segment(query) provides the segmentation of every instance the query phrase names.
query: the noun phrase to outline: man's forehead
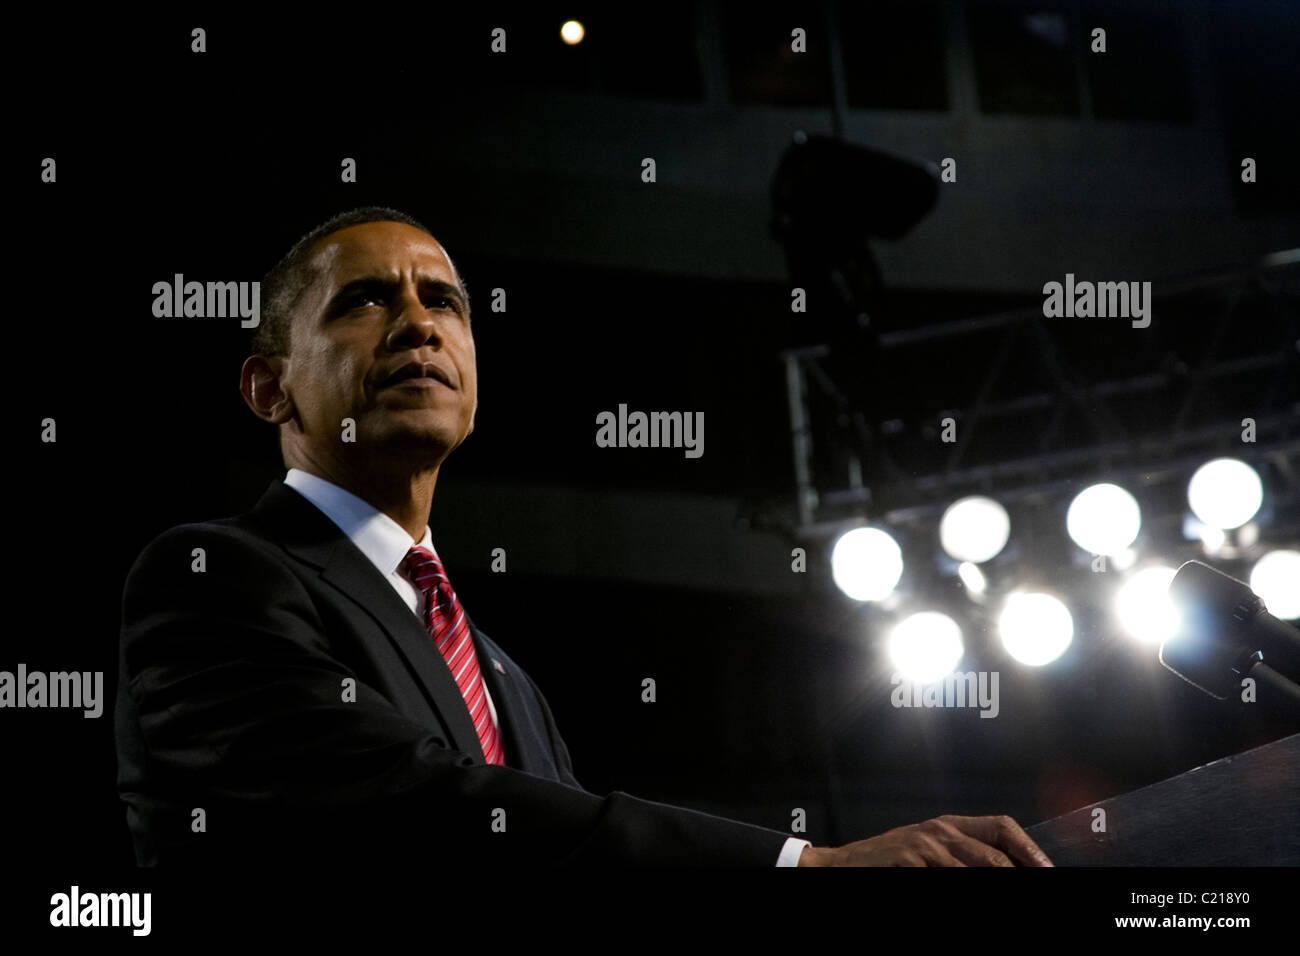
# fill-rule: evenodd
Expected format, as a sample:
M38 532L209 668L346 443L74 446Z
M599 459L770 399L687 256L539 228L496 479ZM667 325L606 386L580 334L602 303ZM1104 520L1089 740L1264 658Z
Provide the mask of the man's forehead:
M426 232L403 223L383 221L349 226L322 238L313 251L310 261L314 271L341 284L363 275L392 275L414 270L456 281L449 259L439 242Z

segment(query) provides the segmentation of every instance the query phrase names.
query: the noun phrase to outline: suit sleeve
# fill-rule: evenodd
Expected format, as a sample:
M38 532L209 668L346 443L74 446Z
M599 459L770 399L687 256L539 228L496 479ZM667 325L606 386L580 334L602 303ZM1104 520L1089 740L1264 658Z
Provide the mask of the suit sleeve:
M227 525L191 525L171 530L147 547L129 574L124 593L121 671L125 719L137 729L148 771L149 803L176 811L156 813L157 840L172 858L206 860L244 854L292 854L300 858L421 851L430 862L501 864L732 864L770 866L787 838L781 832L642 799L617 791L602 797L580 790L548 707L547 725L572 787L501 766L477 764L441 737L407 718L333 654L326 626L309 594L277 548ZM196 808L203 808L207 828L196 834L190 824Z

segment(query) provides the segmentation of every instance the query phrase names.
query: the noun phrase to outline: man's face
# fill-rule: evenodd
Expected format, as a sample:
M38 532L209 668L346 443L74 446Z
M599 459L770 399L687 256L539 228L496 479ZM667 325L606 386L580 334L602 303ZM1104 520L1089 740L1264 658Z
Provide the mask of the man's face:
M472 431L477 402L475 349L467 307L451 264L439 243L421 230L399 222L374 222L347 227L320 240L310 260L315 274L294 310L289 353L279 380L298 412L291 439L310 457L319 461L346 460L352 453L398 455L423 468L437 464ZM355 444L344 443L344 418L355 421Z

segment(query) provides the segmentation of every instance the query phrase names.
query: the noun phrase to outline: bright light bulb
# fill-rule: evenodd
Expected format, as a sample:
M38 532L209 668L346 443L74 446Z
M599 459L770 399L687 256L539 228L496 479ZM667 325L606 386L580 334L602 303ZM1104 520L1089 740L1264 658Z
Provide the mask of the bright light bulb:
M575 45L581 42L585 36L585 29L579 21L570 20L561 25L560 34L563 41L569 45Z
M894 539L884 531L873 528L855 528L840 536L834 545L831 557L832 575L835 582L846 595L860 601L879 601L891 594L901 577L903 566L901 551Z
M998 628L1004 646L1014 659L1028 665L1039 666L1049 663L1059 657L1070 644L1073 634L1073 621L1070 612L1060 600L1048 594L1021 592L1009 596L999 617Z
M1067 532L1073 541L1090 554L1111 556L1121 553L1135 541L1141 526L1140 508L1136 500L1128 491L1114 484L1103 483L1090 486L1079 493L1072 502L1067 512Z
M1292 550L1276 550L1262 556L1251 571L1249 582L1251 588L1263 601L1269 613L1282 620L1300 619L1300 552Z
M1212 527L1227 530L1239 527L1247 522L1258 512L1263 500L1262 482L1254 468L1239 459L1221 458L1206 463L1195 472L1188 485L1188 500L1191 510L1203 523Z
M888 642L889 657L894 666L901 675L913 683L930 683L952 673L960 660L964 650L960 628L952 618L939 612L918 612L904 619L893 629Z
M1153 566L1138 571L1126 580L1116 594L1115 610L1123 629L1139 641L1149 644L1157 644L1176 633L1179 626L1180 616L1168 593L1169 585L1176 573L1175 569L1162 566Z
M945 552L958 561L983 562L995 557L1005 546L1009 538L1010 520L1005 508L994 499L982 496L970 496L956 501L945 510L940 522L940 541Z
M974 594L983 594L987 588L987 579L977 564L965 560L958 567L958 575L968 591Z

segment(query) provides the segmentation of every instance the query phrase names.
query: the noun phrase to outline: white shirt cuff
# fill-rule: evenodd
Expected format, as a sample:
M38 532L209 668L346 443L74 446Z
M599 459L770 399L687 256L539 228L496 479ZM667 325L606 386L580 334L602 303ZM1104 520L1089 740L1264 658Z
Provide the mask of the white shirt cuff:
M804 847L811 846L810 841L791 837L787 840L776 862L777 867L796 867Z

